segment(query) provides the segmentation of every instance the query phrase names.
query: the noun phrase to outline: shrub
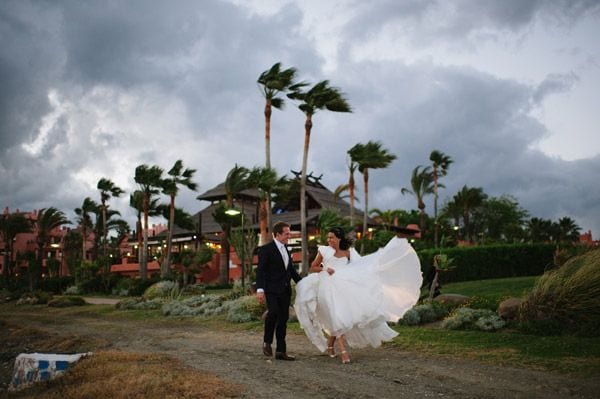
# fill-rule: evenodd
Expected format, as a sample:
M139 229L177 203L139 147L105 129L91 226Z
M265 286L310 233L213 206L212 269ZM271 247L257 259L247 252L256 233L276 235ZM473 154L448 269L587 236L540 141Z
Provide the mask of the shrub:
M416 325L434 322L442 319L449 313L451 306L441 304L437 302L428 302L423 304L417 305L407 311L399 321L400 324L409 325Z
M150 300L146 301L140 297L136 297L134 298L127 298L120 301L114 306L118 309L125 310L152 310L161 309L161 308L165 302L162 298L157 298Z
M62 307L81 306L86 304L85 300L79 296L64 296L60 297L56 297L48 301L48 307Z
M540 275L549 267L553 267L553 259L555 248L552 244L506 244L502 245L493 245L466 247L444 248L444 254L453 259L454 269L440 274L441 284L452 282L468 281L509 277ZM421 262L422 271L424 276L433 276L433 257L440 252L438 248L417 251Z
M38 290L32 293L25 293L18 299L16 304L19 305L27 304L32 305L43 304L47 304L52 297L50 293Z
M172 291L178 286L174 281L164 280L151 285L151 286L146 289L143 295L144 299L148 300L156 298L165 298L171 296Z
M465 307L473 309L486 309L492 311L497 311L499 303L497 300L491 298L479 296L470 297Z
M66 295L80 295L83 293L79 286L75 285L72 285L67 288L64 293Z
M254 320L259 320L266 309L264 305L259 303L253 295L241 297L231 302L228 307L227 316L227 320L231 322L246 322Z
M599 332L597 327L600 323L600 259L600 250L595 250L570 259L558 269L547 272L539 279L521 307L520 320L525 328L530 331L543 330L544 326L549 327L556 333L569 333L586 336L598 336Z
M198 295L206 294L206 286L202 284L191 284L184 287L183 291L185 294Z
M74 284L74 278L70 276L63 276L59 277L49 277L41 279L38 284L38 288L43 291L49 292L57 294L62 292L62 290L71 285Z
M443 321L441 326L445 329L455 330L462 329L476 329L486 331L492 331L503 327L506 323L493 311L486 309L475 309L464 307L459 308Z

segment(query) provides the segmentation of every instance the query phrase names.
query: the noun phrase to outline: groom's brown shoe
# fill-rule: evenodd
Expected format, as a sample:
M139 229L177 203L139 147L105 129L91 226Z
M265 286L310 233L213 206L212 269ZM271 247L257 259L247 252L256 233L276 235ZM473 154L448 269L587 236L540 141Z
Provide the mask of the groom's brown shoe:
M273 352L271 346L271 344L265 343L263 343L263 354L268 357L272 357L273 356Z
M275 358L278 360L294 361L295 359L295 357L287 355L287 353L285 352L276 352Z

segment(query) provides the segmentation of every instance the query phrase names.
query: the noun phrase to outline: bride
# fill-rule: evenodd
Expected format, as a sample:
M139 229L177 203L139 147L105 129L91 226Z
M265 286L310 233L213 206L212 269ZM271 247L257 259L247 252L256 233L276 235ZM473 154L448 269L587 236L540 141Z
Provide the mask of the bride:
M388 326L386 320L395 322L416 303L419 297L422 280L419 260L415 252L406 239L392 238L385 247L372 254L362 257L352 248L342 229L336 226L327 233L327 246L319 246L317 255L312 263L309 271L314 272L301 280L296 287L296 298L294 306L298 319L310 341L322 352L326 351L330 357L336 357L334 344L337 340L342 363L350 363L350 358L346 348L346 344L353 347L380 346L382 342L392 340L398 334ZM329 336L326 340L323 331Z

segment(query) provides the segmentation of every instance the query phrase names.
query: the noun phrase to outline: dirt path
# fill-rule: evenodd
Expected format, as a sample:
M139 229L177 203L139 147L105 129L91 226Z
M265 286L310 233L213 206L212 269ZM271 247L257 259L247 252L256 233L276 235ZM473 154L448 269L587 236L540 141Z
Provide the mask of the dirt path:
M352 350L352 364L343 365L337 360L320 354L302 334L290 334L288 341L288 351L298 356L295 362L269 361L261 353L261 331L216 331L204 326L184 321L156 322L111 319L87 313L65 317L45 307L34 313L0 313L0 319L8 323L45 330L59 336L74 337L94 343L92 349L109 348L130 351L165 353L178 358L191 367L212 372L226 379L240 383L244 386L244 398L258 398L414 398L596 398L600 383L590 379L573 378L555 373L486 365L478 362L427 356L386 347L375 349Z

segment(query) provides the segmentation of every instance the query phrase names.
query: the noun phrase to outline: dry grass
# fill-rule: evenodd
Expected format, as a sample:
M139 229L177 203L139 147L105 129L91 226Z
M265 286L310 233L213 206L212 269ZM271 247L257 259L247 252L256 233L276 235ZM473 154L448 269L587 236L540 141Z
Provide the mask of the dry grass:
M41 397L53 399L97 398L222 398L239 396L241 391L239 386L223 380L214 375L184 367L180 362L168 356L148 353L131 353L111 351L95 353L91 356L81 360L63 376L47 383L38 384L21 392L11 394L9 397L20 398L34 398Z
M582 255L572 258L559 268L545 274L540 278L521 308L522 322L544 322L546 328L553 327L564 332L573 332L585 335L598 336L597 327L600 323L600 266L600 250L595 250Z

